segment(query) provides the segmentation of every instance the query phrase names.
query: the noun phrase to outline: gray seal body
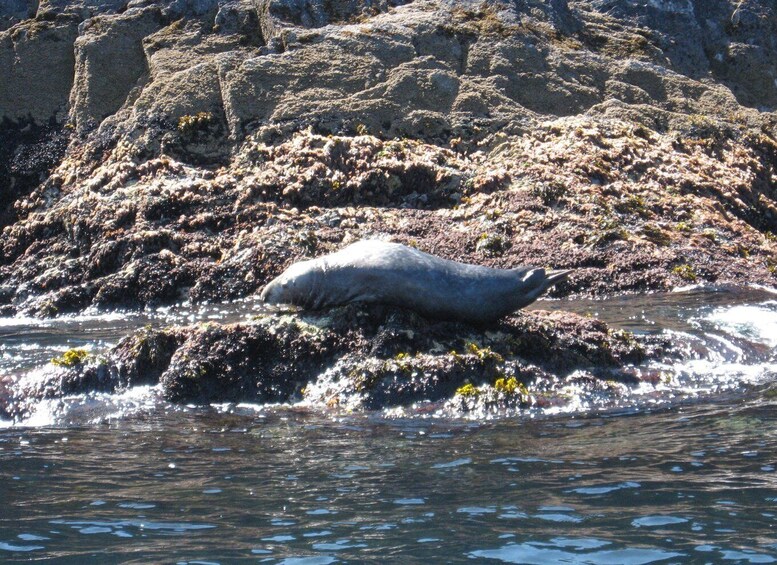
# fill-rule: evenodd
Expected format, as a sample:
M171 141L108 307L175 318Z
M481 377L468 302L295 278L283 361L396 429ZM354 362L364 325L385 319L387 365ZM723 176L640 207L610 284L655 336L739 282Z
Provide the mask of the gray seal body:
M533 302L552 285L565 277L569 271L546 271L541 268L525 267L498 269L462 263L437 257L404 245L376 240L362 240L335 253L293 264L264 288L260 299L269 304L293 304L306 309L320 309L354 302L379 303L411 309L428 318L476 323L487 323L507 315Z

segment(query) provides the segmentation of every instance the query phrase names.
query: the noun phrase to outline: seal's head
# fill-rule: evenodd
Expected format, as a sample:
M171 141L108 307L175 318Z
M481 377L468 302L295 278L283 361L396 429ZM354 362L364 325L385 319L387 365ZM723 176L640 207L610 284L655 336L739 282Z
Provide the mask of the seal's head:
M303 261L292 265L281 274L266 285L260 295L262 301L269 304L292 304L300 306L307 306L310 301L320 276L320 269L316 266L314 261Z

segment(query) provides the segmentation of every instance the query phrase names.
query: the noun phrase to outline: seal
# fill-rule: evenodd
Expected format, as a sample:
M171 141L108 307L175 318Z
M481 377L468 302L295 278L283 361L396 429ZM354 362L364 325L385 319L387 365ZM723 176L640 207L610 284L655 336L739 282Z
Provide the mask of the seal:
M290 304L314 310L356 302L388 304L413 310L430 319L460 321L471 323L486 323L494 321L532 303L551 286L566 277L569 271L551 271L525 266L509 269L498 269L458 262L434 256L404 245L377 240L362 240L331 254L293 264L264 288L260 296L261 300L270 304Z

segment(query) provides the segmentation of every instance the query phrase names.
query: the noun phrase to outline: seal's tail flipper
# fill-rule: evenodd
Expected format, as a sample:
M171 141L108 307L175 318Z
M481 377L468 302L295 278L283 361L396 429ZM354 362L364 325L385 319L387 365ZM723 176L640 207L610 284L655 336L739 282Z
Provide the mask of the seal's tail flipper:
M547 284L546 289L558 282L565 280L572 271L570 268L566 270L554 270L546 271L547 280Z
M526 306L538 299L542 294L555 284L565 279L572 270L553 270L547 271L541 268L531 268L527 270L522 278L522 283L517 289L513 302L513 311Z
M529 290L527 298L530 297L532 301L536 300L552 286L557 283L565 279L572 270L554 270L536 269L530 278L536 281Z

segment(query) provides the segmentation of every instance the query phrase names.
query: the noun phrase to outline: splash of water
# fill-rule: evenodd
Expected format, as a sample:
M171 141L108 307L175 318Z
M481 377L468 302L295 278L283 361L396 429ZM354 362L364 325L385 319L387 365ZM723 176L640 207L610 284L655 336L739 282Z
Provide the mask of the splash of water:
M542 304L542 308L563 309L596 316L614 326L640 333L663 333L682 351L681 359L668 362L652 362L633 368L640 384L628 385L582 378L584 373L570 375L555 389L536 394L531 407L481 410L463 414L451 404L422 403L414 406L386 409L383 414L391 418L461 417L479 420L517 416L533 418L561 414L588 414L592 412L633 411L666 406L722 394L735 394L777 378L777 299L766 291L692 288L688 291L602 300L557 301ZM52 368L42 369L52 357L71 347L78 346L97 353L108 348L129 332L148 323L165 324L207 320L236 321L255 314L259 306L252 300L193 307L182 305L141 313L91 313L45 321L17 318L0 320L0 373L15 375L16 381L30 383L46 378ZM109 421L157 409L164 405L158 388L144 386L113 394L93 393L37 402L29 416L13 425L38 426ZM347 393L335 376L338 372L330 368L308 385L306 398L295 409L332 411L342 413L360 409L362 399L358 393ZM254 405L218 407L220 411L259 409Z

